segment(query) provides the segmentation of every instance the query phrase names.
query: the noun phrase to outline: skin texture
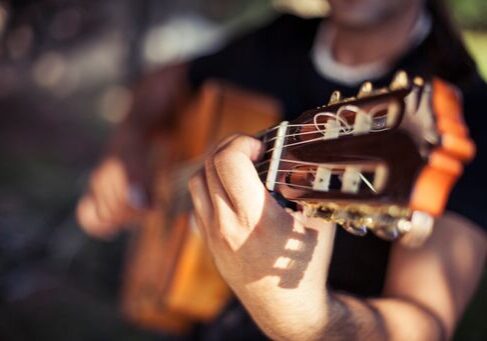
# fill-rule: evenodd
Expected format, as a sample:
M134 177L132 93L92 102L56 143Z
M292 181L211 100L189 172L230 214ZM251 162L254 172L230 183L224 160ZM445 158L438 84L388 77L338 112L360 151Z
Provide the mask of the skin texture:
M191 179L189 186L195 208L196 216L219 271L264 332L273 339L346 339L439 340L451 337L455 326L475 288L483 267L486 250L485 238L475 225L458 215L448 214L439 220L430 240L420 248L411 250L394 243L383 297L376 299L361 299L342 293L333 292L325 288L329 262L333 247L334 225L305 220L301 215L288 212L276 204L259 179L252 162L257 160L262 147L256 139L239 135L223 145L205 162L205 168Z

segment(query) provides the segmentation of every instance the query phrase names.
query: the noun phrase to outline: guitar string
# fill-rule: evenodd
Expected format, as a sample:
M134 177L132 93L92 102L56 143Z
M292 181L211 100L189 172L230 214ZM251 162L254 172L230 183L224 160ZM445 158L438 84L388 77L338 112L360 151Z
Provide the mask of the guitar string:
M320 164L318 163L309 162L296 160L286 159L280 159L280 162L291 163L298 163L304 165L310 165L317 166ZM266 163L268 163L272 160L265 160L267 161L263 161L255 165L256 168L260 166L260 165Z
M309 189L316 191L316 190L313 186L309 185L307 186L303 185L299 185L291 183L282 182L276 181L275 184L285 185L288 186L304 188ZM367 178L361 173L360 172L358 173L360 178L371 191L377 194L377 191ZM324 192L329 192L330 190L326 191L321 191Z
M365 169L360 172L358 172L359 176L361 179L366 185L371 190L375 193L377 193L377 191L369 180L363 175L362 171L365 171ZM285 162L292 163L309 166L310 165L315 166L319 165L316 163L306 162L291 160L282 159L281 162ZM282 172L293 173L312 173L312 172L304 170L286 169L278 169L277 172L284 173ZM332 174L336 175L337 174L343 174L345 170L334 170L336 171L332 171ZM268 172L266 169L265 171L258 172L259 177L267 173ZM336 166L338 167L343 166L338 164ZM333 167L333 164L328 165L332 167ZM293 184L287 184L290 185L295 185ZM316 170L314 173L316 174Z
M266 129L256 134L255 136L258 137L268 134L273 131L278 129L280 126L281 125L276 125L276 126Z
M270 128L263 131L258 134L257 135L257 136L261 136L278 129L280 126L281 125L277 125L275 126ZM308 124L288 124L287 127L299 127L304 126L315 125L315 123L310 123ZM325 112L328 113L332 116L335 117L340 114L340 110L335 114L336 113ZM317 113L317 115L321 114L323 113ZM342 109L341 107L340 109Z
M289 187L295 187L302 188L315 191L317 190L311 186L299 185L290 183L280 182L276 181L275 184L281 185L285 185ZM377 193L377 192L370 183L371 182L365 181L364 182L368 188L375 193ZM320 191L323 192L330 192L328 191ZM364 180L364 179L365 178L361 179Z
M186 187L188 181L192 173L201 167L201 160L196 162L190 162L191 166L184 167L184 171L176 172L177 176L174 176L172 183L175 184L175 188L180 188L176 192L178 193L176 197L183 197L187 194L186 191L179 190L183 187ZM315 166L317 167L323 164L318 163L295 160L287 159L281 159L281 162L297 164L299 166ZM277 172L300 173L310 173L310 171L303 170L289 169L278 169ZM359 175L362 180L372 191L376 192L373 186L365 176L359 171ZM343 170L336 170L331 172L334 174L343 174ZM343 167L343 165L337 164L329 164L330 167ZM267 170L258 172L259 177L267 173ZM292 183L287 185L293 185Z
M353 132L351 127L346 120L341 117L341 113L345 110L351 111L357 113L364 111L355 106L348 105L341 107L337 113L325 112L316 114L313 118L314 122L305 124L288 124L288 127L300 127L313 126L317 128L317 131L304 132L302 133L287 134L283 137L300 136L311 134L316 134L320 133L324 134L328 131L334 131L332 130L320 129L320 125L324 125L324 123L318 123L317 119L322 116L327 116L335 119L341 123L341 127L337 128L338 132L338 136L348 135ZM317 138L290 144L282 146L283 149L294 146L317 141L325 139L325 136ZM187 183L188 178L187 173L183 175L179 172L175 172L178 174L176 182L177 185ZM267 129L256 136L262 136L262 137L279 128L279 124L277 126ZM266 163L270 162L270 160L266 160L255 165L256 168ZM383 110L380 105L373 108L370 112L376 111L379 112L376 108ZM272 142L278 138L274 137L264 142ZM272 152L275 148L270 148L263 153ZM371 130L374 132L384 131L389 129L381 129L379 130ZM200 167L200 162L198 162L198 167L190 167L196 169ZM376 117L380 118L384 117L384 115ZM373 116L373 114L369 113L369 115Z
M345 111L354 113L356 117L356 115L360 113L368 116L371 118L382 118L387 117L387 111L386 114L378 115L381 111L389 109L389 103L381 103L373 107L366 112L358 106L354 105L345 105L339 108L336 113L326 111L317 113L313 117L313 123L303 124L288 124L287 127L291 127L308 125L315 126L319 130L320 123L317 122L318 118L325 116L334 119L340 123L340 128L344 127L348 130L352 130L352 126L348 123L347 119L342 117L342 115ZM278 125L274 127L269 129L270 132L280 127ZM325 123L321 123L322 126Z
M347 128L341 127L338 128L329 129L321 129L313 131L302 132L289 134L286 134L279 138L286 138L296 136L300 136L312 134L323 134L328 132L332 132L338 130L339 132L339 137L344 135L348 135L354 131ZM381 128L379 129L371 129L370 132L379 132L391 129L389 128ZM271 142L278 139L279 137L275 136L271 138L263 141L262 142L266 143ZM301 126L306 126L308 125L315 126L315 124L304 124ZM345 132L347 134L340 135L341 132ZM324 123L319 123L319 125L324 125Z
M320 125L324 125L326 123L317 123L318 118L324 116L334 119L339 122L340 126L338 129L338 137L353 133L353 128L346 119L341 116L344 111L352 112L356 115L363 113L371 118L382 119L387 116L388 113L376 116L379 113L385 109L388 109L389 105L388 103L382 103L373 107L367 112L354 105L345 105L339 108L336 113L328 112L321 112L313 116L313 123L302 124L297 126L306 125L307 126L314 126L317 131L291 134L284 135L284 137L274 137L269 140L265 141L265 143L271 142L279 138L286 138L290 136L298 136L306 134L321 133L325 136L318 138L299 142L282 146L284 148L293 146L308 142L314 142L326 138L327 129L320 129ZM391 129L389 128L373 129L370 132L378 132ZM270 148L263 153L272 152L275 148ZM286 126L289 127L296 126L295 124L288 125Z
M314 142L321 140L328 140L323 137L319 137L314 139L303 141L298 142L285 145L282 146L282 149L302 144ZM261 166L267 163L271 162L271 158L266 160L262 161L255 164L256 168ZM385 128L384 129L376 130L371 131L375 133L376 133L389 130L389 128ZM271 148L270 148L263 152L263 154L265 154L271 152L276 148L275 147ZM314 132L312 133L316 133L318 132ZM283 159L280 160L283 161Z
M290 184L283 182L277 182L276 180L275 184L282 185L284 185L289 186L302 188L309 189L313 190L312 186L307 186L294 184Z
M324 125L326 123L317 123L318 118L324 116L332 118L336 120L340 123L340 127L334 129L338 129L338 137L342 133L344 135L348 135L353 132L352 127L341 115L344 111L354 112L356 114L366 112L354 105L343 105L336 113L326 112L317 113L313 118L314 123L300 124L288 124L287 127L295 127L312 126L316 127L317 131L290 134L284 135L284 139L291 136L300 136L310 134L315 134L322 133L324 136L310 140L293 143L282 146L283 149L289 147L321 140L326 138L325 134L329 131L334 131L329 129L320 129L320 125ZM372 108L366 114L372 116L370 117L382 118L387 115L373 116L383 110L385 105L387 108L387 104L380 104ZM178 173L176 184L187 183L188 178L187 173L181 176L179 171ZM273 131L279 128L279 125L268 129L260 133L261 136ZM201 162L196 162L197 167L193 164L191 168L198 169ZM263 153L272 152L275 148L270 148ZM267 143L277 139L277 136L269 140L265 141ZM379 130L371 130L375 132L381 131L389 129L381 129ZM260 163L254 166L258 167L263 164Z
M270 133L271 132L278 129L280 126L281 125L277 125L273 127L260 132L255 135L257 137L263 136ZM288 124L287 127L298 127L309 126L313 126L316 124L312 123L304 123L300 124Z
M299 136L311 134L322 134L325 132L332 132L338 130L339 132L341 131L345 132L349 131L347 130L342 127L338 128L337 128L325 130L319 130L303 132L296 133L283 135L282 137L285 138L296 136ZM267 143L268 142L271 142L277 139L278 138L277 136L272 138L264 141Z
M297 164L315 166L319 166L320 164L321 163L302 161L298 160L284 159L280 159L280 162L289 163L293 163ZM261 162L255 165L256 168L265 163L269 163L271 161L270 159Z
M284 173L310 173L314 174L316 173L316 169L305 170L287 169L278 169L277 172ZM343 169L332 169L330 173L334 175L339 174L343 174L345 170ZM258 172L259 177L260 176L265 174L269 171L266 170L264 171ZM361 171L370 171L370 169L364 169ZM326 167L329 169L334 168L332 167Z
M192 173L201 167L201 160L196 162L191 162L189 167L183 167L184 171L177 171L174 177L172 182L175 189L177 187L175 200L185 197L187 194L187 190L181 190L181 188L185 188ZM299 166L315 166L317 167L323 164L318 163L295 160L287 159L281 159L281 162L297 164ZM310 171L303 170L289 169L278 169L277 172L284 173L282 172L295 173L310 173ZM361 179L372 191L376 193L376 191L373 186L365 176L359 171L359 175ZM268 170L257 172L259 178L266 173ZM331 172L334 174L343 174L343 170L336 170ZM329 164L330 167L343 167L343 165L337 164ZM280 183L280 184L292 186L299 186L299 185L284 183ZM305 188L313 189L311 185Z
M334 130L338 130L339 132L338 136L333 138L327 138L330 140L349 135L353 133L353 130L349 130L345 128L341 127L342 128L337 128L325 130L320 129L320 130L306 132L289 134L284 135L278 138L286 138L296 136L300 136L312 134L320 134L320 133L324 135L327 132L333 132ZM389 126L388 128L372 129L368 132L372 132L375 133L390 130ZM275 140L279 137L273 137L272 139L262 141L265 143L271 142ZM320 135L320 138L324 138L325 136L321 137ZM267 152L271 150L267 150L266 152Z
M318 141L322 140L327 141L333 140L334 139L327 138L324 136L320 136L320 137L304 141L286 144L281 147L282 149L291 147L299 145ZM390 130L390 128L385 128L384 129L372 130L368 132L370 133L377 133ZM263 154L265 154L271 152L275 149L275 146L264 151ZM343 136L352 134L354 132L351 132L344 135L339 136L338 138ZM336 139L338 139L337 138L333 138Z

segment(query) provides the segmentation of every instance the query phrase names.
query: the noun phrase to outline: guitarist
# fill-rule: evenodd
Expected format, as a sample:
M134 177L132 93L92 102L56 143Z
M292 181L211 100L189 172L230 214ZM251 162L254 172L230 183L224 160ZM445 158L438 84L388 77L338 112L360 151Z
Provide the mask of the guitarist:
M452 337L456 325L475 289L483 269L486 251L485 230L487 224L479 189L485 188L485 139L480 139L482 124L481 101L487 90L461 40L452 25L440 0L329 0L332 14L325 20L306 20L290 16L282 16L266 27L235 42L216 54L196 60L188 65L166 69L143 84L132 113L116 135L111 153L92 175L89 192L79 203L78 216L81 224L88 233L102 237L113 235L128 221L136 219L149 201L144 183L151 177L144 166L145 138L156 124L170 122L170 116L184 96L209 78L220 78L275 97L282 102L287 119L308 108L323 104L324 98L334 90L340 90L346 97L355 94L361 81L369 80L378 86L386 86L398 68L426 78L437 75L457 85L463 91L465 116L478 148L478 156L453 191L449 204L450 212L438 221L430 240L421 248L413 250L369 236L359 239L331 226L316 228L303 225L299 216L289 214L275 203L256 177L252 164L262 147L255 139L238 136L223 146L208 159L203 170L191 179L190 188L198 221L219 270L242 304L233 302L218 319L198 330L199 337L206 339L244 339L268 336L274 339L447 339ZM295 254L296 271L279 274L269 272L269 260L275 257L292 232L302 251ZM285 277L298 285L285 286L279 281ZM143 89L159 95L152 98Z

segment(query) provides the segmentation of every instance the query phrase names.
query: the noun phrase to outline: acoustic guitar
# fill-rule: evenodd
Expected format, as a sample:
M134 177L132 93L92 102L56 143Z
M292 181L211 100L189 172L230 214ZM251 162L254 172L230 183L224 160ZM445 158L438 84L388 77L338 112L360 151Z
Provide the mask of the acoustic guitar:
M217 81L208 81L176 117L177 122L171 131L171 136L165 136L161 143L156 135L153 145L153 166L156 170L153 193L156 208L149 213L135 234L128 250L122 295L122 311L128 320L144 328L182 334L187 331L197 322L204 322L212 319L220 312L231 296L230 291L217 272L200 236L192 225L190 200L187 188L188 179L200 166L206 152L221 139L233 133L239 132L254 134L280 121L281 108L276 100Z
M362 236L370 231L381 238L400 241L410 246L420 245L431 233L435 218L443 213L451 189L463 170L463 165L474 157L475 149L463 120L461 95L453 86L439 79L426 82L420 78L409 79L404 72L399 72L389 87L374 89L371 83L364 83L355 97L342 99L340 92L334 92L326 105L307 111L292 122L285 121L258 134L265 148L263 158L254 165L266 187L284 205L302 210L306 215L337 223L353 234ZM230 296L230 291L218 275L199 236L191 226L190 209L187 192L179 187L198 166L205 149L219 138L235 130L247 132L269 125L278 118L279 106L273 100L216 83L203 87L201 96L190 109L192 119L182 122L181 128L186 137L171 161L177 163L165 168L160 178L160 211L149 217L134 243L128 268L123 307L130 319L146 327L182 333L194 323L211 320L220 312Z

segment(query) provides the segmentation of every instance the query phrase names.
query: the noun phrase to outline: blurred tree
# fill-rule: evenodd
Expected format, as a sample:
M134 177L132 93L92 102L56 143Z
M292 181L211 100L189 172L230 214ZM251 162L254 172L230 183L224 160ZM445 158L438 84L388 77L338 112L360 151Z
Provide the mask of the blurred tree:
M463 28L473 29L478 30L483 30L487 29L487 1L483 0L449 0L447 1L453 10L453 14L455 18Z

